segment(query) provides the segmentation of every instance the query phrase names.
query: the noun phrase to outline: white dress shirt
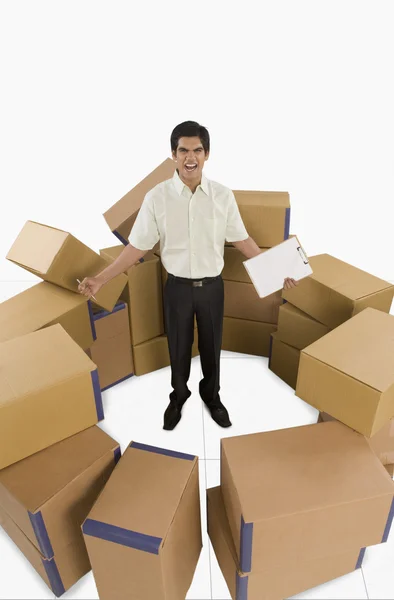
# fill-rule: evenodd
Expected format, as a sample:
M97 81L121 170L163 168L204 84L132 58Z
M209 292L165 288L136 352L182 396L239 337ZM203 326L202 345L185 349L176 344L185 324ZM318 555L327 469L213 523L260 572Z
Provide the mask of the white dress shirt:
M220 275L224 265L224 241L231 242L241 241L248 238L248 234L241 218L233 192L228 188L216 182L209 180L202 174L201 183L193 193L182 181L176 170L172 178L159 184L147 193L145 197L129 237L131 245L141 250L151 250L160 239L161 260L166 271L176 276L195 279Z

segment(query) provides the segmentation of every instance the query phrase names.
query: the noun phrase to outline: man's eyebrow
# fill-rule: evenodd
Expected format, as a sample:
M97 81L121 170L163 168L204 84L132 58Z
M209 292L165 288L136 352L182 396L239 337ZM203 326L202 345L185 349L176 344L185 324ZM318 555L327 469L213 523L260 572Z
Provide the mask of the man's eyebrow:
M199 146L195 148L194 147L194 151L201 149L203 149L203 146L201 145ZM180 146L179 148L178 146L178 150L186 150L187 152L187 149L183 147Z

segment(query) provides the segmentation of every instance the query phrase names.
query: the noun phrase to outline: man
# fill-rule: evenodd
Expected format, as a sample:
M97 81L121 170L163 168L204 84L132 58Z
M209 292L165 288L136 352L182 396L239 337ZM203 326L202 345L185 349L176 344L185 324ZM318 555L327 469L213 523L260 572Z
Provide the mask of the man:
M199 350L203 377L199 385L200 396L207 406L215 422L222 427L232 426L228 414L219 397L220 356L222 337L224 298L224 287L221 274L224 264L223 258L225 241L230 242L247 258L255 257L261 250L249 236L242 221L233 192L222 185L206 178L202 172L210 151L210 137L206 128L193 121L188 121L176 126L171 135L172 156L177 168L172 179L159 184L146 195L131 232L128 245L114 262L95 277L85 278L79 286L80 292L90 297L111 279L134 265L160 240L161 259L168 276L164 292L164 312L171 366L171 382L173 389L170 395L170 402L164 414L164 429L172 430L180 420L182 407L191 394L187 384L190 373L195 313L197 321ZM291 279L285 279L284 289L292 287L298 283Z

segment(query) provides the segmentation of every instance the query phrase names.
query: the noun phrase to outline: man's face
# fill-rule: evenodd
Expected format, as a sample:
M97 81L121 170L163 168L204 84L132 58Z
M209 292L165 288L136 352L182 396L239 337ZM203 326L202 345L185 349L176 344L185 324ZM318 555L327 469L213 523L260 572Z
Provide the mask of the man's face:
M203 146L199 137L183 137L179 139L176 153L173 153L173 159L176 160L176 164L181 178L186 182L200 181L204 164L207 159L208 159L209 153L205 153Z

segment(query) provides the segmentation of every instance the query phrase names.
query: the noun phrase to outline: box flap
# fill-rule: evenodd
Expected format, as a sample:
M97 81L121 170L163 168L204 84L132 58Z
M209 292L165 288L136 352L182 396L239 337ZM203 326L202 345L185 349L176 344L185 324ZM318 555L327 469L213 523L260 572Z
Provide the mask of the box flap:
M56 324L38 331L0 343L0 408L9 402L30 393L46 388L84 373L96 370L96 366L60 325Z
M0 471L0 484L29 511L32 513L41 508L46 501L53 497L94 463L108 452L113 452L119 444L97 426L94 426L28 457Z
M356 300L368 295L393 287L389 282L385 281L334 257L328 254L322 254L308 258L313 272L310 277L335 291L352 300Z
M308 355L327 364L336 369L360 381L381 392L387 390L394 382L394 316L372 308L367 308L333 330L303 350Z
M268 191L237 190L236 190L233 191L238 205L241 206L256 206L281 208L285 209L290 207L290 201L288 192Z
M36 272L45 275L48 271L54 259L67 238L69 233L63 231L52 227L31 221L27 221L15 241L8 253L6 258L11 261Z
M243 517L246 523L251 523L297 513L317 510L323 508L379 496L393 495L392 483L364 437L339 422L326 422L311 425L222 439L222 445L241 504ZM283 476L283 465L286 465L286 477Z

